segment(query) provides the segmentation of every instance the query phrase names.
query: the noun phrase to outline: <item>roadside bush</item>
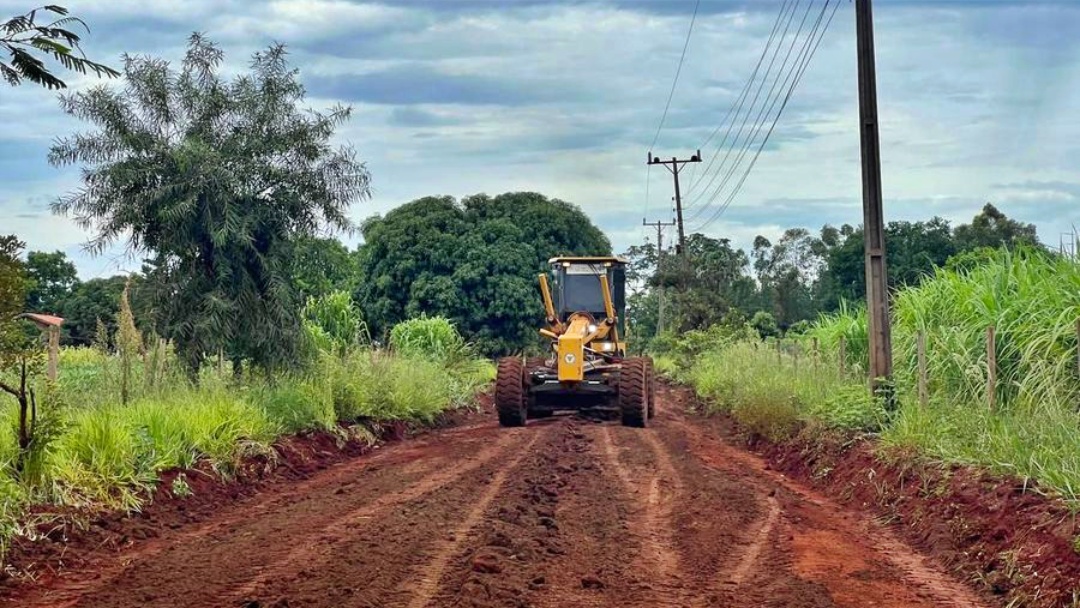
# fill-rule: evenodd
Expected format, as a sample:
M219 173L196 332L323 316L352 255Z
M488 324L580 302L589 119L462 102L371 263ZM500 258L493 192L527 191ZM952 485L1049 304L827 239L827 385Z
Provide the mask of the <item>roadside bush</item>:
M872 415L865 403L853 397L857 391L867 391L860 383L840 377L833 367L817 365L805 358L800 366L787 354L778 360L775 348L756 342L729 342L724 339L714 343L677 373L678 379L691 385L714 409L727 412L752 432L775 441L790 437L805 422L826 412L834 425L870 424Z
M199 458L208 458L220 471L229 472L241 451L254 445L267 446L277 433L275 425L262 410L239 397L220 390L186 390L179 388L172 397L161 399L142 399L127 406L117 404L73 411L67 430L56 440L56 451L51 457L50 467L54 496L64 504L79 506L102 505L134 509L156 483L158 471L174 467L192 467Z
M370 337L361 312L354 302L350 293L346 291L337 291L318 298L309 298L302 312L303 327L309 349L341 355L353 348L370 343Z
M329 430L334 428L338 419L334 407L332 391L327 382L317 379L298 377L290 377L273 384L257 387L252 390L251 398L284 433L294 433L311 429Z
M876 432L882 429L888 421L888 414L882 399L874 397L863 384L837 386L834 392L826 396L823 401L811 403L807 411L810 416L823 422L829 427L853 431Z
M443 362L455 362L472 356L471 350L453 324L447 319L441 316L431 317L421 316L421 317L404 321L394 326L390 333L390 346L395 353L407 358L423 358Z

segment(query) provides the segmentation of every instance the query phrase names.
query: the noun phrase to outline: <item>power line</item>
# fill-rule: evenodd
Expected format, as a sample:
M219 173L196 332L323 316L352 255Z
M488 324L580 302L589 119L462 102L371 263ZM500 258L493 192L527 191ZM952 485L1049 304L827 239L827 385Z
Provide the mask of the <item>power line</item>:
M688 48L689 43L700 5L701 0L697 0L695 5L682 50L670 91L659 123L654 138L649 146L650 150L654 147L665 122L677 85ZM648 166L646 174L646 179L645 196L643 212L643 221L648 214L651 171L651 166Z
M802 76L826 31L822 30L815 43L814 38L819 29L829 2L827 0L813 28L807 38L792 70L785 79L781 90L787 87L787 93L763 140L733 190L711 217L697 228L701 231L719 218L731 203L745 182L768 140ZM696 217L716 200L738 167L749 152L757 135L764 126L763 120L739 154L732 169L710 199L708 204L700 210ZM780 98L778 94L769 106L766 116L772 113L772 109ZM833 15L839 6L838 2L834 7ZM832 17L828 20L831 24ZM793 74L795 79L791 80Z
M662 116L651 144L649 145L650 150L654 147L664 124L669 110L685 58L701 0L697 0L686 36L684 44L677 68Z
M802 78L834 18L841 2L837 1L834 5L833 9L820 32L802 63L794 80L789 88L784 100L769 129L739 181L731 193L720 208L704 223L698 227L698 231L703 230L719 218L730 205L741 189L760 156L763 149L771 135L779 119L791 98L795 89ZM815 28L815 32L828 5L830 0L826 0L822 13ZM808 39L812 39L814 35L813 31Z
M784 0L773 26L768 39L750 76L739 95L729 108L725 116L705 141L697 148L706 149L726 123L728 127L723 138L699 177L696 173L686 192L690 195L712 168L716 160L719 156L741 112L749 91L773 42L787 8L789 0Z
M699 216L723 189L734 173L753 140L762 128L766 119L766 109L771 109L770 99L775 103L776 88L783 77L785 86L795 68L784 75L793 51L806 24L806 20L813 6L812 0L807 5L797 30L791 40L778 71L773 79L765 98L757 112L750 130L746 132L746 127L755 108L760 95L769 79L796 13L798 1L793 7L768 67L755 93L753 101L742 122L731 145L725 153L720 165L703 190L698 193L691 202L695 203L707 196L709 191L713 191L713 197L691 217L691 220ZM742 147L733 164L727 165L733 151L741 145ZM722 173L724 178L716 189L712 190L713 185ZM739 144L745 131L747 135L746 140Z

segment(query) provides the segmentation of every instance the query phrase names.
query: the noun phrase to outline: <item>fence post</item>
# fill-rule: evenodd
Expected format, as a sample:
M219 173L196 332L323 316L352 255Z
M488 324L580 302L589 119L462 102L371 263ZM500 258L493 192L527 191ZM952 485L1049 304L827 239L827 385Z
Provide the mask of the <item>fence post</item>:
M781 338L777 337L776 344L776 349L778 368L782 368L782 357Z
M60 329L59 326L48 326L48 351L47 374L47 378L52 381L56 381L58 376L59 346Z
M846 337L841 334L839 342L839 364L840 374L842 378L845 377L847 372L846 367Z
M987 363L988 367L987 382L987 399L990 409L994 409L996 396L997 365L996 356L996 328L992 325L987 328L986 335Z
M920 330L917 335L918 376L918 393L920 405L925 408L928 404L928 384L926 354L926 335L924 331Z
M817 337L812 337L812 347L813 367L816 375L819 365L819 341Z
M793 369L796 374L798 373L799 363L800 346L798 341L793 342Z

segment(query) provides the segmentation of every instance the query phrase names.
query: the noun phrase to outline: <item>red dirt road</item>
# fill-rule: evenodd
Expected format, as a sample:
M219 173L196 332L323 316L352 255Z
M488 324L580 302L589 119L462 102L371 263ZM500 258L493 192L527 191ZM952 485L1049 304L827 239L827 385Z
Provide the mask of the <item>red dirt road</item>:
M102 560L91 570L70 572L18 597L19 606L338 607L425 608L435 606L500 607L810 607L975 607L991 605L934 567L869 517L848 510L767 468L759 458L736 448L675 407L670 389L660 388L656 422L644 431L566 417L536 421L521 429L499 429L493 420L442 431L344 462L309 479L238 502L200 524L182 527Z

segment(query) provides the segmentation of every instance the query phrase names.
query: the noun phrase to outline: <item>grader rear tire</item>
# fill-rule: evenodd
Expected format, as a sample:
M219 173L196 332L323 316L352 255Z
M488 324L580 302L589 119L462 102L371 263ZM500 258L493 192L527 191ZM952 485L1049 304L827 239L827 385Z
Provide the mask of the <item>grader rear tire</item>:
M646 364L647 402L647 415L649 419L654 418L656 413L655 400L655 379L654 364L652 358L645 358Z
M498 363L495 393L495 404L497 411L500 425L506 427L518 427L525 426L527 418L527 406L524 382L524 364L520 358L509 357L501 359Z
M648 416L648 400L647 365L644 359L635 357L624 360L619 374L618 385L618 399L622 425L631 427L642 428L646 427Z

